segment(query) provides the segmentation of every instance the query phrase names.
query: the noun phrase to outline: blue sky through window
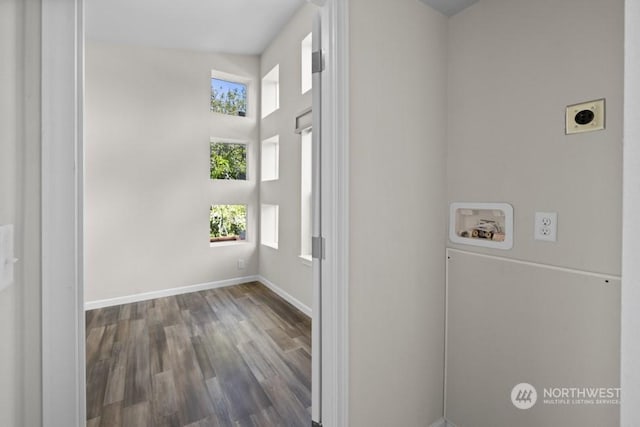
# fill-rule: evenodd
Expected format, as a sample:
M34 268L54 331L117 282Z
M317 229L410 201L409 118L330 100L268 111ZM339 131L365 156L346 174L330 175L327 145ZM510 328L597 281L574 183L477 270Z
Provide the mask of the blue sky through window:
M233 115L239 115L243 116L246 114L247 96L246 84L215 78L211 78L211 111Z

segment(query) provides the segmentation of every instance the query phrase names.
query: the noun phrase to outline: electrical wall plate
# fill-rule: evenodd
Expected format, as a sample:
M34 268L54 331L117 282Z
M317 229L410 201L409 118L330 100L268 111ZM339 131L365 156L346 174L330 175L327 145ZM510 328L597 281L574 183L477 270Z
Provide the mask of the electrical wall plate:
M567 135L594 131L605 129L605 98L597 100L567 106L565 117L565 132Z

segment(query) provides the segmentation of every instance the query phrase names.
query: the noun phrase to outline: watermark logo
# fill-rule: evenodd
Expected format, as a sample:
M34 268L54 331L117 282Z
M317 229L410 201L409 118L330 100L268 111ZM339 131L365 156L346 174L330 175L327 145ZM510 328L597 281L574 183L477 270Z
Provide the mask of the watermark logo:
M511 395L511 400L513 404L516 408L524 410L529 409L534 406L537 400L537 392L535 388L531 384L525 383L520 383L515 386L512 390Z
M547 405L619 405L621 390L619 387L544 387L541 396L540 404ZM538 399L538 394L536 388L527 383L519 383L511 390L511 401L516 408L525 410L533 407L536 403Z

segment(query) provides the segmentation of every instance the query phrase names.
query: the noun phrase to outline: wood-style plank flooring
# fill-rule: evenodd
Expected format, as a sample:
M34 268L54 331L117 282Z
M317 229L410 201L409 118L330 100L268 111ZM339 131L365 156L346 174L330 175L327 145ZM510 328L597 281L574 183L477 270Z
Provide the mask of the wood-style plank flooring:
M311 320L260 283L249 283L241 285L94 310L86 311L87 411L87 427L130 427L280 426L305 427L311 425Z

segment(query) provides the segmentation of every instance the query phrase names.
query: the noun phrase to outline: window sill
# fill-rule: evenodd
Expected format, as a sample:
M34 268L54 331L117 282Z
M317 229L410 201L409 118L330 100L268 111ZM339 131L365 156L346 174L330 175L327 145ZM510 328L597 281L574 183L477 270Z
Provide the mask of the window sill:
M307 266L311 267L313 263L312 262L312 257L309 255L299 255L299 257L298 257L302 263L303 264Z
M237 246L244 245L248 243L250 243L246 240L230 240L228 241L222 241L210 242L210 247L212 248L216 247Z
M276 250L278 249L278 244L274 242L262 242L261 245Z

